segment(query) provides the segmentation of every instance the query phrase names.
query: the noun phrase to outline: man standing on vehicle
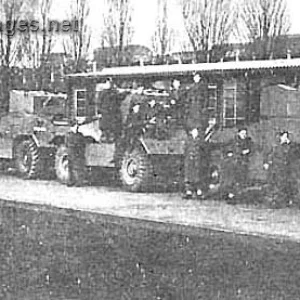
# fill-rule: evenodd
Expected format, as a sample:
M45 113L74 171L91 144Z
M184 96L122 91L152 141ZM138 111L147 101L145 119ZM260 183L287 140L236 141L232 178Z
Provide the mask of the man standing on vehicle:
M139 136L143 131L144 126L144 122L143 116L141 113L141 108L143 100L143 93L144 89L143 85L139 84L134 80L132 87L131 92L123 101L123 106L121 102L120 110L122 118L122 134L120 139L116 140L115 163L118 164L120 158L127 147L130 147L135 138Z
M135 79L132 83L130 90L129 88L129 92L126 96L121 103L120 107L122 122L122 127L125 127L127 122L128 115L129 115L132 104L134 100L137 96L137 94L142 92L142 88L140 87L139 89L138 83Z
M129 111L123 124L125 131L124 133L128 139L129 135L131 137L135 135L136 133L142 129L145 122L143 117L144 117L143 113L142 112L143 101L145 98L143 94L144 90L144 89L143 85L135 85L136 88L132 90L132 93L130 99Z
M121 116L119 96L116 90L113 85L111 78L107 78L105 83L104 88L99 94L99 99L98 97L97 102L98 109L102 116L101 122L100 123L100 127L103 132L103 137L102 137L105 142L112 143L121 135Z
M176 120L177 121L179 121L183 119L184 109L183 105L182 96L180 92L180 88L181 84L180 80L176 79L175 78L172 82L172 86L170 92L170 110L172 118Z
M185 117L185 125L187 134L187 138L185 146L184 169L184 198L189 199L195 196L199 199L203 198L203 192L207 189L208 181L208 169L207 144L205 140L205 132L208 126L208 116L206 110L206 105L208 94L208 86L201 79L200 74L194 74L194 83L188 93L186 102Z

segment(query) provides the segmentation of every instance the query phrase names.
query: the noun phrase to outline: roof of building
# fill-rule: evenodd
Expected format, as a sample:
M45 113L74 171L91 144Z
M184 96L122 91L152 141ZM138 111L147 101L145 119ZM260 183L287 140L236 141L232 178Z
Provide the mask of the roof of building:
M211 63L189 64L158 65L136 66L106 68L105 68L97 72L84 73L70 74L66 77L72 78L93 77L97 77L101 78L106 77L141 77L164 76L175 76L188 75L197 72L201 73L216 72L240 71L277 69L296 68L300 68L300 58L294 59L263 60L240 61Z

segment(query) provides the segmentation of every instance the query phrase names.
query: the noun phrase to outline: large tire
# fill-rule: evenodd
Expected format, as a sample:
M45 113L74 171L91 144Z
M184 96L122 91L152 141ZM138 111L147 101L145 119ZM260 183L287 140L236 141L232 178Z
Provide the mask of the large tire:
M123 186L127 191L134 192L138 192L148 190L152 183L153 175L153 166L150 160L146 154L142 150L138 149L134 149L134 150L130 152L126 151L123 156L120 166L119 174L121 182Z
M41 162L39 150L36 144L31 140L25 140L20 142L15 146L14 152L15 164L15 165L18 172L22 177L28 179L32 179L37 178L41 171Z
M69 164L67 148L66 145L63 144L58 147L55 157L55 170L56 176L59 182L61 182L62 184L66 184L71 181L70 180Z

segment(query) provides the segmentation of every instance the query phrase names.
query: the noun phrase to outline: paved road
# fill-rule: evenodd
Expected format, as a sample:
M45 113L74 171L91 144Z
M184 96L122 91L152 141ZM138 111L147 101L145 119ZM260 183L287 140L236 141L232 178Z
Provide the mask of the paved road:
M216 229L224 231L248 234L272 236L279 238L285 238L300 241L300 214L298 209L285 209L279 210L263 209L259 209L247 206L239 205L234 206L213 200L200 202L182 200L178 193L163 193L141 194L126 193L115 186L92 186L81 188L69 188L54 181L38 181L24 180L11 176L1 175L0 180L1 184L0 195L0 199L46 205L83 211L88 211L108 215L173 224L193 226L194 227Z

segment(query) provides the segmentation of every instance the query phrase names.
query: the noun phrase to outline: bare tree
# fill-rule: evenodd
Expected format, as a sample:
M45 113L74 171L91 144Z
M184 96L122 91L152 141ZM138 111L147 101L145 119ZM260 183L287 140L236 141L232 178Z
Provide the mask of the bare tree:
M42 65L48 62L49 56L51 52L52 45L53 39L53 33L50 29L49 26L51 11L53 0L40 0L40 14L42 22L42 40L40 57L41 61L41 65Z
M50 22L51 11L52 5L52 0L29 0L30 5L27 9L26 14L22 19L28 22L28 26L26 31L22 32L19 37L18 43L17 52L18 53L16 63L25 67L37 68L43 66L48 62L52 48L53 44L53 32L49 26Z
M52 4L53 0L29 0L30 6L27 10L25 15L22 19L23 21L27 21L27 28L19 37L19 43L17 51L18 53L18 57L17 62L23 66L26 67L36 68L45 65L49 61L50 55L53 45L54 31L50 25Z
M118 64L121 64L124 58L124 48L130 44L133 36L132 15L133 10L132 7L131 0L104 0L103 27L101 41L103 47L107 46L111 48L112 58L113 61Z
M21 44L20 42L23 35L18 32L19 28L19 21L23 19L27 16L30 11L30 7L36 3L36 0L29 0L25 1L19 0L0 0L1 25L0 36L0 60L2 68L0 74L0 110L7 110L8 108L9 91L11 87L11 80L12 78L11 67L16 64L19 58L19 53Z
M18 48L19 60L24 66L33 67L40 67L48 62L53 45L54 29L50 27L51 15L51 11L53 3L53 0L29 0L30 5L27 9L26 14L22 19L27 20L28 24L28 29L21 34L19 38L19 44Z
M172 42L174 31L170 28L169 23L169 15L168 0L157 0L157 5L158 9L157 11L156 26L154 34L152 38L152 46L155 53L161 56L164 56L167 52L171 50Z
M195 54L200 52L206 56L208 61L210 59L209 54L214 48L222 48L223 45L228 42L236 23L237 10L235 1L229 0L180 0L181 9L184 21L186 31Z
M257 46L255 54L261 58L271 58L273 55L276 39L280 36L285 34L289 31L290 25L289 16L287 10L287 4L286 0L244 0L243 7L241 11L241 18L242 25L239 31L239 35L247 39Z
M73 0L71 5L70 14L71 20L78 22L78 30L70 32L66 39L64 39L63 44L65 53L70 53L74 62L74 71L80 71L81 67L82 60L87 54L89 50L91 41L91 29L87 21L90 13L90 7L87 0Z
M51 53L53 46L54 30L50 28L51 12L53 4L53 0L37 0L38 2L35 11L36 18L39 23L38 24L39 30L32 32L28 31L28 39L30 43L30 46L25 39L24 43L28 48L28 55L30 60L39 71L36 82L37 83L36 88L41 89L47 88L47 81L51 78L47 78L51 76L48 71L48 66Z
M9 67L14 64L17 57L18 48L19 48L20 35L18 35L17 28L19 20L23 18L27 15L30 10L29 8L37 1L33 0L23 1L19 0L0 0L1 25L0 36L0 46L1 66Z

